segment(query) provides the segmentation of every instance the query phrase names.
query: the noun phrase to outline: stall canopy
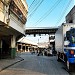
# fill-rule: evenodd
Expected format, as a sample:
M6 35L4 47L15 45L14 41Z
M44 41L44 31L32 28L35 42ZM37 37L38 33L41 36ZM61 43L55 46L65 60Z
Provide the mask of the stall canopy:
M48 48L49 42L42 42L44 43L39 43L38 46L40 48Z
M25 37L23 37L16 42L21 43L23 43L32 45L37 46L38 46L38 44L32 41L31 41Z

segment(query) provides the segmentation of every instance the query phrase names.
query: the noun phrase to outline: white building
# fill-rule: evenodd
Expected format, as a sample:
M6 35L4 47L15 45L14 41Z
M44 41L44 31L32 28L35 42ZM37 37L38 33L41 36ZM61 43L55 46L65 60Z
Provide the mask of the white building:
M75 5L67 15L66 18L66 23L75 23Z
M26 3L26 0L0 0L0 58L9 58L7 57L14 58L15 57L16 49L16 41L21 37L24 35L25 35L24 28L24 26L27 20L28 7Z

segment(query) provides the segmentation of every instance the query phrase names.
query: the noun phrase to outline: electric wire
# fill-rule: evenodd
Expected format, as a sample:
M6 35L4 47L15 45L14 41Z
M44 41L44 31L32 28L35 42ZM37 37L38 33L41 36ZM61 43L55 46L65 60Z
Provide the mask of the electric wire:
M37 0L33 0L33 1L29 7L28 9L30 9L35 2Z
M43 2L45 0L41 0L33 11L28 17L29 19L33 16L36 11L40 6Z
M36 1L33 1L28 10L29 10L29 13L31 13L36 7L40 1L38 0L34 0Z
M64 10L60 17L55 25L55 26L58 25L64 16L71 3L73 1L71 0L70 0Z
M54 9L58 6L61 1L62 0L57 0L59 1L56 1L54 5L44 14L40 19L39 17L39 20L34 24L35 26L44 20Z

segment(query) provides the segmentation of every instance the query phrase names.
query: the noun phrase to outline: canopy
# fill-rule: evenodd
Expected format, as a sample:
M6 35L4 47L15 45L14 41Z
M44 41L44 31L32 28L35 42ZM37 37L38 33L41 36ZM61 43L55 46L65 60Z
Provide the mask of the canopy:
M38 44L34 42L31 41L25 37L23 37L16 42L18 42L27 44L36 45L37 47Z

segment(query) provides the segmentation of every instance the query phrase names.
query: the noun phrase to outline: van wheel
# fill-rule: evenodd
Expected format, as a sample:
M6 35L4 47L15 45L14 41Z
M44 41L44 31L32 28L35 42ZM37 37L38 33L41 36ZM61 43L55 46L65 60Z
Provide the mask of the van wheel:
M72 71L72 66L73 68L72 64L67 61L66 65L69 72Z

